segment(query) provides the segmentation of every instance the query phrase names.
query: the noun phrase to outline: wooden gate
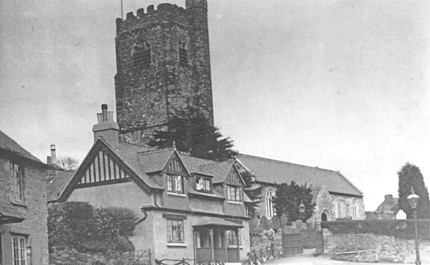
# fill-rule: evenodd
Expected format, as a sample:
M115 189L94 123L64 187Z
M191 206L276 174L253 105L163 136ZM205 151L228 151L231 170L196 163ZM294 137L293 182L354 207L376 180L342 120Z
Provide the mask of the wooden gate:
M282 241L283 255L285 256L299 254L303 254L303 243L302 236L300 232L292 232L288 233L283 233Z

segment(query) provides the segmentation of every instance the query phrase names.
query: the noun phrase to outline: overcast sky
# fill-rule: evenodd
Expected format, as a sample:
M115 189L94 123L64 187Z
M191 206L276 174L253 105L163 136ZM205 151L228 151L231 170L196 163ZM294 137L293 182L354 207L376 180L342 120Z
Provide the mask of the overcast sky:
M420 167L429 188L430 181L430 1L374 0L311 1L267 0L209 0L209 22L215 122L225 136L229 136L234 140L236 149L244 153L341 171L355 185L364 193L366 211L373 211L388 193L396 195L398 182L397 171L408 161ZM0 129L40 159L46 161L50 143L56 144L59 154L75 157L82 161L94 141L91 130L102 103L106 103L114 110L114 77L116 70L114 38L115 34L115 19L120 16L120 0L108 1L68 0L0 0L0 59ZM133 10L163 1L124 0L125 13ZM183 6L185 1L168 1Z

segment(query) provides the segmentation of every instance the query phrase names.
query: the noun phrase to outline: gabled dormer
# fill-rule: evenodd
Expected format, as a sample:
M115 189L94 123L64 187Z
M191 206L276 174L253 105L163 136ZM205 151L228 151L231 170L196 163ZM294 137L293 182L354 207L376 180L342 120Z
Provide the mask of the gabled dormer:
M237 202L242 202L244 197L243 190L244 182L239 173L232 160L223 162L213 163L199 166L200 171L213 176L213 185L224 194L224 196L228 201Z
M151 175L154 179L158 179L160 183L163 183L164 188L167 193L181 195L186 193L188 182L190 175L187 170L180 157L175 149L165 149L163 150L155 150L144 152L138 154L140 164L144 169L147 174Z

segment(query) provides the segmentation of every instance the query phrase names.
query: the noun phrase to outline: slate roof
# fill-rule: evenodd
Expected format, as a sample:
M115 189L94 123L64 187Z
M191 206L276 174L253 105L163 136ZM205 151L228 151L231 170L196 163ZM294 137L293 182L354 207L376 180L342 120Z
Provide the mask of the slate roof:
M233 165L234 161L235 160L226 160L228 161L221 162L217 162L209 164L200 165L199 168L199 172L205 173L213 176L212 182L215 183L220 183L224 182Z
M47 201L49 202L58 200L61 194L64 190L74 175L76 171L77 170L70 170L66 171L58 171L55 173L55 177L48 183L47 188Z
M204 172L201 172L199 167L202 165L215 163L214 162L216 161L201 158L195 157L190 155L190 154L183 152L178 152L182 161L187 169L190 173L199 173L208 174Z
M3 149L12 152L29 159L39 163L43 163L29 152L22 147L15 141L11 138L1 131L0 132L0 149Z
M271 184L289 183L293 180L300 184L306 183L313 186L325 186L329 192L335 193L346 194L356 196L363 196L362 192L343 176L340 172L321 168L302 165L276 160L254 156L243 154L237 154L237 160L252 172L258 182L273 183Z
M146 173L150 173L162 171L171 157L173 155L174 151L173 149L164 149L162 150L158 150L141 152L137 154L139 163L144 167Z
M145 148L140 146L126 143L119 143L119 149L114 148L106 141L101 138L99 138L105 145L109 146L114 153L135 173L137 174L140 179L146 183L149 187L158 189L162 188L161 184L157 182L154 178L146 174L146 171L144 167L140 162L137 155L139 151L145 150Z

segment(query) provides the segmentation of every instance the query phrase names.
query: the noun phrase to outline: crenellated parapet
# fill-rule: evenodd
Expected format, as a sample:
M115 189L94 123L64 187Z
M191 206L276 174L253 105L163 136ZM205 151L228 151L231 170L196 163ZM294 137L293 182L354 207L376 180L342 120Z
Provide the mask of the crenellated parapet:
M130 32L137 29L154 25L162 23L175 23L180 24L184 26L189 26L189 12L184 8L173 4L167 3L162 3L157 6L157 8L153 5L149 5L146 9L146 13L144 7L137 10L136 15L132 12L128 12L125 19L117 18L116 22L117 28L117 36L118 36L126 32Z

